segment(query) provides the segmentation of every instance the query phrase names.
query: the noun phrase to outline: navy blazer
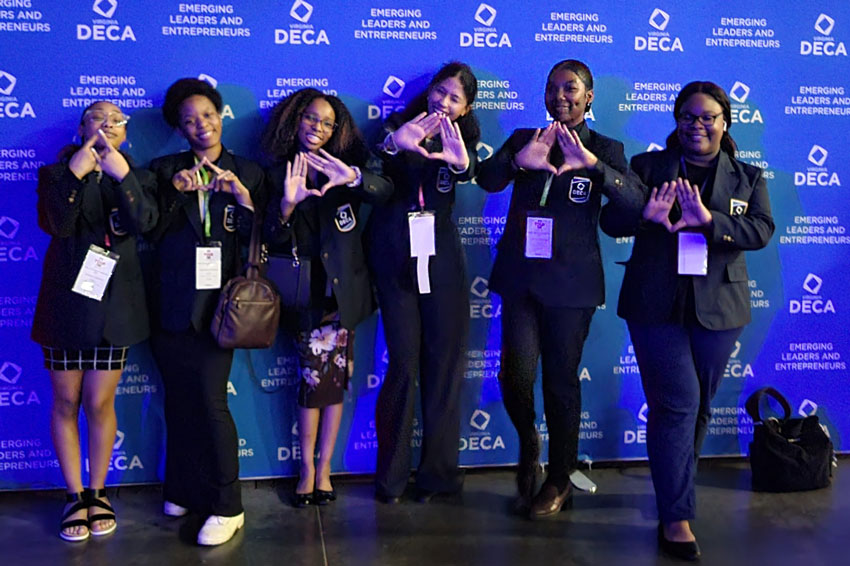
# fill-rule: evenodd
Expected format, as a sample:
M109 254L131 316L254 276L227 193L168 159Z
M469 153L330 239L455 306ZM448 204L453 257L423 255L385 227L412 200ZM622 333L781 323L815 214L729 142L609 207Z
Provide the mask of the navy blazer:
M712 216L712 225L705 230L708 247L708 268L706 276L680 276L677 272L677 234L671 234L661 225L643 220L640 212L611 211L611 216L602 218L615 236L636 236L631 256L627 263L618 306L618 315L627 320L643 323L663 323L671 320L677 286L681 277L689 277L692 281L697 321L708 330L725 330L745 326L751 319L747 269L743 251L765 248L774 231L767 187L761 169L734 159L721 150L718 158L710 200L707 204ZM652 188L684 175L680 170L680 153L677 149L639 154L632 159L632 167L645 184L645 202ZM733 201L746 202L745 210L738 204Z
M38 344L67 349L87 349L100 345L104 340L114 345L127 346L143 341L150 334L142 275L137 250L137 236L153 228L157 220L154 177L146 170L132 169L121 183L104 173L99 182L97 173L92 172L80 180L70 170L65 162L40 167L37 193L39 226L52 237L44 261L41 284L33 322L32 337ZM101 301L95 301L71 290L91 244L116 252L120 257Z
M195 164L194 153L189 151L157 158L151 162L150 167L156 175L160 220L151 237L156 249L153 273L150 279L153 319L160 328L179 333L192 326L199 333L208 331L218 300L220 290L195 290L195 252L197 245L221 241L222 251L222 287L239 272L241 265L241 245L249 242L254 212L239 205L231 194L219 192L210 194L211 235L207 239L200 218L200 211L196 192L182 193L173 188L172 179L174 174L183 169L191 169ZM223 150L216 166L233 171L251 194L256 207L263 201L264 174L260 166L253 162Z
M576 129L584 146L598 157L595 171L577 170L567 172L554 177L543 213L554 218L553 255L552 259L530 259L525 257L526 216L541 210L540 201L549 172L516 169L513 164L514 156L528 143L535 129L517 129L492 158L482 163L477 178L478 185L490 192L502 191L512 180L514 184L504 233L497 245L497 254L489 281L490 289L504 296L515 296L528 292L546 306L581 308L596 307L604 302L604 280L597 227L603 195L627 209L639 207L643 197L639 179L628 168L622 143L591 130L583 123ZM575 176L590 179L591 185L588 196L574 195L570 198L571 185ZM559 146L555 144L549 159L556 168L564 161Z
M314 263L322 266L333 291L339 309L340 323L344 328L352 329L374 311L375 306L362 243L363 221L360 211L362 202L377 204L384 202L392 192L392 182L386 177L372 173L362 168L362 182L357 187L338 186L331 188L321 197L310 197L298 204L286 223L282 222L280 207L286 170L285 166L277 166L269 171L270 197L265 217L263 234L270 255L291 255L292 235L295 234L299 255L311 258ZM312 304L320 306L311 313L308 330L317 326L322 317L321 306L325 289L314 288L312 294ZM327 180L320 174L320 182ZM318 241L318 249L313 243Z
M383 173L392 180L393 186L392 194L385 204L375 207L371 212L365 236L369 266L376 278L398 280L407 289L415 288L415 262L410 256L408 212L420 210L419 191L421 185L425 210L435 211L435 242L437 258L430 263L431 285L439 285L444 279L445 270L465 270L465 260L459 238L451 216L454 204L456 186L459 181L468 181L475 175L478 159L474 144L470 145L470 140L466 140L469 163L467 170L459 174L452 171L446 162L427 158L413 152L401 150L395 155L390 155L383 151L379 154L383 162ZM399 112L389 117L385 125L385 132L394 131L403 124ZM437 137L427 146L430 152L439 152L443 148Z

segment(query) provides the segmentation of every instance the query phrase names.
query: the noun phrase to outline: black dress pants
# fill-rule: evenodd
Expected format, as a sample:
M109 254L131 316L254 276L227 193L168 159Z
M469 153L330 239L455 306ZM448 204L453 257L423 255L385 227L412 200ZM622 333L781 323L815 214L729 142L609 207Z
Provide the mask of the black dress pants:
M389 358L387 372L377 400L376 419L378 454L376 469L376 492L381 495L394 497L402 494L408 481L411 467L411 446L415 408L416 379L419 378L423 432L420 462L416 476L417 488L437 492L456 492L462 488L462 475L458 467L460 427L460 399L469 327L469 303L465 261L459 243L451 240L447 235L448 244L438 249L438 255L431 258L431 293L419 294L413 277L377 277L376 281Z
M584 344L595 308L546 307L528 293L520 295L503 297L501 370L499 376L504 405L519 435L521 451L520 462L529 465L529 453L537 443L537 431L535 425L534 386L538 361L542 356L543 399L549 437L549 473L546 481L563 490L569 481L569 474L576 466L581 409L581 392L578 370ZM524 472L521 465L520 474Z
M183 332L157 331L151 337L152 352L162 375L165 395L166 445L166 468L164 486L164 499L204 515L236 516L243 511L239 478L238 445L237 431L228 406L227 386L233 355L233 350L219 348L209 332L200 333L190 329Z

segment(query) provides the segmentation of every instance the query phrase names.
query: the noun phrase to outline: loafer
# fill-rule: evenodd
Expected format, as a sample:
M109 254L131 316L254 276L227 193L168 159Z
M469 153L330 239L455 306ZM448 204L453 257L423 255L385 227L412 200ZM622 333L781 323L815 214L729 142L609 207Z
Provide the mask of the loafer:
M316 491L302 494L296 493L294 494L293 505L297 508L303 508L307 507L316 503Z
M213 515L208 517L198 534L197 541L199 545L210 546L219 545L224 543L231 539L235 534L244 524L244 512L236 516L229 517Z
M182 517L188 514L188 509L175 503L166 500L163 503L163 512L166 516L175 517Z
M671 541L666 538L664 534L663 525L659 522L658 529L658 541L659 549L672 557L686 561L697 561L701 554L699 547L696 541L682 542Z
M559 492L556 486L544 483L540 491L532 500L529 515L531 519L536 519L550 517L554 516L564 508L569 508L572 504L572 488L569 482L564 490Z
M337 500L337 496L334 490L324 490L316 489L314 492L315 504L320 505L326 505L333 501Z

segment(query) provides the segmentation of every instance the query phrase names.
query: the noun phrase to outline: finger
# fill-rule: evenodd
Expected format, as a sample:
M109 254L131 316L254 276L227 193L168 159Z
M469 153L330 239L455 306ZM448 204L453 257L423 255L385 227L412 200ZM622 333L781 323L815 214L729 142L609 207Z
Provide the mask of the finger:
M324 195L323 194L322 192L316 189L309 189L305 192L307 192L309 196L316 196L320 197Z
M320 195L323 196L326 192L327 191L334 186L335 186L331 181L327 181L321 188L320 191Z
M207 163L207 167L213 171L214 173L219 174L223 173L225 170L222 169L210 161L205 157L206 163Z
M666 223L668 227L668 231L672 233L677 231L687 226L687 224L685 220L684 219L680 219L675 225L670 225L669 220Z
M309 165L316 169L323 171L330 166L330 162L322 157L309 153L304 155Z
M537 142L543 141L542 140L542 132L540 128L535 129L535 133L532 137L532 141Z
M577 131L573 130L570 130L572 140L577 148L582 148L583 150L583 145L581 141L580 137Z
M463 140L462 131L459 123L455 122L452 125L455 132L455 136L457 140L463 144Z
M423 147L419 145L415 146L414 151L424 157L431 159L442 159L443 155L442 152L431 154Z
M286 163L286 169L285 182L287 183L291 180L292 176L292 163L288 161Z
M319 148L319 153L321 154L321 158L323 158L330 162L334 163L341 162L341 160L340 160L328 152L323 148ZM320 156L316 156L317 158Z
M87 150L91 149L99 139L98 136L91 136L85 140L81 148Z
M101 155L95 148L91 148L91 151L94 157L94 158L98 165L102 165L102 159Z
M102 155L104 155L114 150L114 149L102 129L97 129L98 138L102 141L104 146Z
M427 116L427 112L422 112L415 117L407 123L417 123L417 124L421 121Z

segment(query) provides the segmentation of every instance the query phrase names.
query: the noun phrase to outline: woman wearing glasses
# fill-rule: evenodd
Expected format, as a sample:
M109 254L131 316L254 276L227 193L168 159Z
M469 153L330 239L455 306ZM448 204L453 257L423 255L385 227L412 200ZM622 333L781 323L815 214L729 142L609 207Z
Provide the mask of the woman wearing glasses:
M343 411L343 397L353 368L353 329L375 309L361 242L362 227L360 214L361 202L374 203L384 201L393 189L389 180L365 169L369 151L349 112L340 99L309 88L295 92L275 106L263 138L264 149L276 164L269 172L270 198L264 222L264 236L270 256L298 256L304 267L310 269L310 305L299 311L284 311L283 322L293 334L302 378L298 396L298 426L302 456L299 482L296 487L294 504L299 508L312 504L325 505L336 498L330 479L331 461ZM319 443L319 459L315 461L317 439ZM274 269L268 275L274 280Z
M680 91L674 105L675 130L668 136L666 150L635 155L630 164L648 189L642 213L607 206L601 220L608 232L618 236L635 235L635 244L626 268L617 312L628 324L648 404L647 447L659 514L658 540L661 549L681 559L694 560L701 554L689 522L695 518L694 479L696 464L710 417L710 405L738 336L750 319L748 275L743 251L765 248L774 230L766 183L760 169L735 159L736 145L728 131L732 124L729 98L718 85L708 82L691 82Z
M189 144L189 151L157 158L149 166L156 173L160 220L151 238L156 246L152 286L152 351L163 379L167 430L164 513L178 517L191 511L207 518L196 539L200 545L215 545L228 541L244 523L239 477L237 430L228 407L227 384L234 351L218 347L209 329L222 285L238 273L240 245L249 242L255 202L263 186L264 174L258 164L227 152L222 143L222 99L217 90L204 81L187 78L176 81L167 90L162 110L167 123L178 130Z
M38 214L40 227L52 237L44 261L42 280L33 323L32 338L42 346L52 385L51 431L56 453L68 489L59 535L65 540L76 541L113 532L116 527L115 514L107 499L104 487L116 434L115 393L130 346L147 338L149 330L140 265L136 250L136 237L154 227L157 217L153 177L149 172L133 168L119 148L126 139L127 117L112 102L95 102L84 111L77 131L83 143L63 148L58 163L40 168L38 187ZM89 489L83 490L78 419L81 404L86 416L88 428ZM110 275L92 268L97 262L114 269Z
M460 393L469 323L468 286L465 257L452 216L456 183L473 178L477 161L476 146L481 134L472 106L477 92L477 80L468 65L454 61L443 66L431 80L426 90L413 99L402 112L391 115L384 124L386 135L380 147L385 171L394 182L394 194L386 205L373 210L367 230L368 260L377 288L389 359L385 378L377 400L376 421L378 448L375 491L379 500L397 503L409 480L416 385L418 378L422 404L423 433L421 459L416 476L419 501L426 502L436 493L457 493L463 485L458 466L460 419Z

